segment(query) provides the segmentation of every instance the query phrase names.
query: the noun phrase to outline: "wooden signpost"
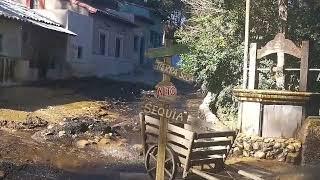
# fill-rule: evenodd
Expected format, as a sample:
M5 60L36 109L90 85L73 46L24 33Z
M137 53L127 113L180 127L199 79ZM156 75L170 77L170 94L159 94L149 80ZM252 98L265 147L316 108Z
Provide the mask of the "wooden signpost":
M181 70L175 68L167 64L160 61L156 61L154 67L154 69L163 73L184 81L189 82L194 82L195 80L193 76L189 74L185 73Z
M167 135L168 121L181 123L185 123L184 112L180 112L169 108L168 101L174 101L177 95L177 89L171 81L171 76L184 81L190 82L194 81L193 77L189 75L184 73L180 70L171 67L171 57L175 55L184 53L188 51L187 47L180 45L173 45L173 40L165 39L165 47L154 49L150 49L146 52L146 56L150 58L164 58L164 62L156 61L154 69L163 73L163 78L161 82L156 85L157 97L160 100L158 105L153 104L149 102L144 105L143 110L145 114L154 115L160 118L158 146L157 158L156 175L156 180L164 180L165 174L166 155Z

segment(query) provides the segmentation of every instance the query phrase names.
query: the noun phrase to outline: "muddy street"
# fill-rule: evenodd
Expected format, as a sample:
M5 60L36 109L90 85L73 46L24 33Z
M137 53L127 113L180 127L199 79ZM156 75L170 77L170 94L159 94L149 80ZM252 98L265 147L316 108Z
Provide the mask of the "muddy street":
M142 148L140 140L140 131L139 114L144 98L152 96L152 87L143 84L119 82L99 79L79 79L81 80L58 81L23 86L9 87L1 89L1 103L0 115L1 134L0 145L0 177L4 179L120 179L146 179L142 154ZM193 108L192 112L196 113L194 102L200 103L200 98L193 99L188 103L187 98L180 98L180 103L175 103L176 108L184 108L187 103ZM195 97L192 93L193 89L183 84L184 89L181 93Z

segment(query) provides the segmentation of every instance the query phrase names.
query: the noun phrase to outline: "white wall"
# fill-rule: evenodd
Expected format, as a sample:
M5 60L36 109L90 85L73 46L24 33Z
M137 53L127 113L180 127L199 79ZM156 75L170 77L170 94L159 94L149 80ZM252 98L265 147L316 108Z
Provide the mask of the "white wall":
M93 60L92 62L92 45L93 25L93 21L92 17L80 14L72 11L68 11L68 29L76 33L78 35L69 38L68 49L68 61L72 68L72 74L77 77L90 76L95 76L95 65ZM82 56L80 59L77 57L78 53L78 46L82 47Z

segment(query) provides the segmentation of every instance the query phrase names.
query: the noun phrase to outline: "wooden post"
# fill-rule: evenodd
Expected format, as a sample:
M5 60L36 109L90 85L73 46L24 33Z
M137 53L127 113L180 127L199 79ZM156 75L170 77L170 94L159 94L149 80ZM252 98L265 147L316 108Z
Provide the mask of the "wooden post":
M276 85L278 89L284 90L285 88L285 75L284 71L285 61L285 54L282 52L278 52L277 55L277 63L276 80Z
M249 40L250 20L250 0L246 0L246 7L245 30L245 41L244 54L244 58L243 75L243 89L246 89L247 87L248 69L247 69L248 64L248 60L249 44Z
M300 80L299 91L307 91L308 81L309 62L309 42L307 41L303 41L302 44L301 58L300 71Z
M249 78L248 89L255 89L256 87L256 72L257 66L256 68L257 51L257 45L256 43L252 43L250 46L250 57L249 74Z
M167 137L167 133L168 119L163 117L160 117L159 137L158 142L158 150L156 174L156 180L164 180L165 167L166 151ZM170 82L171 78L169 75L163 74L163 80L161 81ZM166 40L165 42L165 46L167 47L171 47L173 43L173 41L171 40ZM166 64L171 65L171 58L169 57L165 57L165 62ZM162 104L164 108L167 108L167 104L166 106L164 102Z

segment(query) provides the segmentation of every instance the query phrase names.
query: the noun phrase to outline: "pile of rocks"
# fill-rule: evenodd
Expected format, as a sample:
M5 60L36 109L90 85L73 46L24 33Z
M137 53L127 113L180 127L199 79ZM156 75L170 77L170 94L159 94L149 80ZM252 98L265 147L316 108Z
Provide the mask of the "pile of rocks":
M32 137L33 139L41 141L52 140L56 140L61 138L70 137L75 138L81 136L88 136L93 137L98 136L102 136L108 135L113 136L113 135L117 136L119 135L117 131L113 128L110 126L108 122L88 117L79 117L75 118L72 118L66 119L62 122L57 123L59 124L49 125L46 129L36 132Z
M239 134L236 139L233 145L231 152L232 156L245 157L253 157L261 159L276 160L284 162L292 163L297 164L300 162L301 142L298 140L292 138L288 139L282 138L266 138L255 136L250 136L243 134Z

